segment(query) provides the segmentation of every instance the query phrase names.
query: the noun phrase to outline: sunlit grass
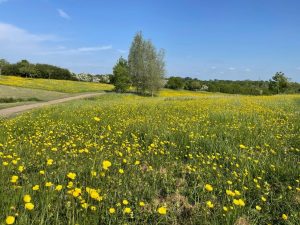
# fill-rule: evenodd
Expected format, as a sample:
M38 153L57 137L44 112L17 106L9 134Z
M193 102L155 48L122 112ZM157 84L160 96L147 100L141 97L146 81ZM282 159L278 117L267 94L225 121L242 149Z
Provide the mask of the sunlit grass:
M151 98L132 95L107 94L99 97L67 103L30 112L10 120L2 120L0 128L0 223L5 223L5 219L15 217L15 224L175 224L299 224L300 187L299 182L300 143L299 130L300 125L299 108L300 97L287 95L262 97L208 95L204 94L195 98L174 96Z
M113 89L113 85L107 84L87 82L71 81L63 80L43 79L39 79L25 78L13 76L0 76L0 85L7 85L21 87L53 91L69 93L92 92L111 90Z

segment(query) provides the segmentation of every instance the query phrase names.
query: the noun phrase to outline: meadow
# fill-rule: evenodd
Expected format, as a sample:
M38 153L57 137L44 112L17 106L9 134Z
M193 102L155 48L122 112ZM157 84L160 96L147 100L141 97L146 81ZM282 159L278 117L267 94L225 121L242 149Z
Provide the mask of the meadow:
M261 96L257 97L198 93L194 95L188 92L172 93L164 90L160 97L150 98L131 95L107 94L99 97L76 101L32 111L11 119L0 120L0 224L87 224L234 224L238 225L259 224L300 224L300 115L300 95Z
M104 91L113 89L113 85L100 83L83 82L75 81L63 80L45 79L25 78L14 76L0 76L0 85L6 85L27 88L36 89L40 89L49 91L53 91L67 93L72 93L93 92Z
M12 86L8 86L0 85L0 109L21 105L33 103L39 101L47 101L61 98L68 97L74 95L74 94L43 90L35 89L24 88Z

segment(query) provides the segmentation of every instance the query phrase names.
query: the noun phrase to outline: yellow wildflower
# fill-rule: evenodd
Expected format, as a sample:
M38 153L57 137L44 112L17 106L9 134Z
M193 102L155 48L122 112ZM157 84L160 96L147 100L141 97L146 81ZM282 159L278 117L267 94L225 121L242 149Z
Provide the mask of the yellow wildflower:
M111 165L112 165L110 161L106 160L104 160L102 164L103 169L107 170Z
M15 217L11 216L7 216L5 222L6 220L6 224L14 224L15 220Z
M114 214L116 210L114 209L116 208L110 208L109 211L110 214Z
M34 204L29 202L25 204L25 209L29 210L33 210L34 208Z
M24 195L23 200L25 203L29 203L31 200L31 196L29 195Z
M210 192L214 190L213 189L212 185L208 184L206 184L205 187L206 190Z
M159 214L164 215L167 213L167 209L164 205L163 207L158 208L158 210L157 210Z

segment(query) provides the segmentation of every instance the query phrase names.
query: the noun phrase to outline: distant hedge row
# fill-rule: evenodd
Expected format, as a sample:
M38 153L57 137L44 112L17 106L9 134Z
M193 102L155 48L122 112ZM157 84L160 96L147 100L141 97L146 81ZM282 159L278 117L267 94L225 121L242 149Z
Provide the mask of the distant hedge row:
M200 80L196 78L184 77L186 78L178 77L169 77L165 85L166 88L175 89L182 89L194 91L202 91L217 92L235 94L258 95L268 95L282 93L300 93L300 84L295 82L289 82L283 73L279 72L274 75L269 81L261 81L243 80L239 81L225 80Z
M77 80L77 79L73 73L72 73L67 69L62 68L55 66L47 64L33 64L26 60L22 60L14 64L12 64L3 59L1 60L0 61L0 66L1 74L4 75L10 75L26 77L37 78L55 79L64 80Z

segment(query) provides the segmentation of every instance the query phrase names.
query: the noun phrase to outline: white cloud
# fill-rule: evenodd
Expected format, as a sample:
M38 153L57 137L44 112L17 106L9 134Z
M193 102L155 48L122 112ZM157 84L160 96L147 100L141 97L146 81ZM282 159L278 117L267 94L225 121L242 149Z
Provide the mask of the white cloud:
M54 35L45 35L33 34L23 29L22 29L10 24L0 22L0 41L4 44L14 43L15 44L24 44L29 42L34 43L46 41L57 41L58 39L59 38Z
M71 18L65 11L61 9L57 9L58 12L60 17L64 18L65 19L70 20Z
M234 67L229 67L228 69L232 71L236 70L236 68Z
M61 46L53 51L43 52L38 53L41 55L54 55L58 54L62 55L62 54L66 55L84 53L88 53L100 51L112 49L112 45L106 45L104 46L99 46L89 47L71 48L66 48Z
M0 22L0 50L1 58L4 58L11 62L15 62L21 59L27 59L34 63L46 63L66 67L73 71L78 72L109 73L110 73L113 66L118 56L117 51L109 50L114 48L110 45L82 46L69 46L69 39L62 38L51 34L38 34L14 25Z

